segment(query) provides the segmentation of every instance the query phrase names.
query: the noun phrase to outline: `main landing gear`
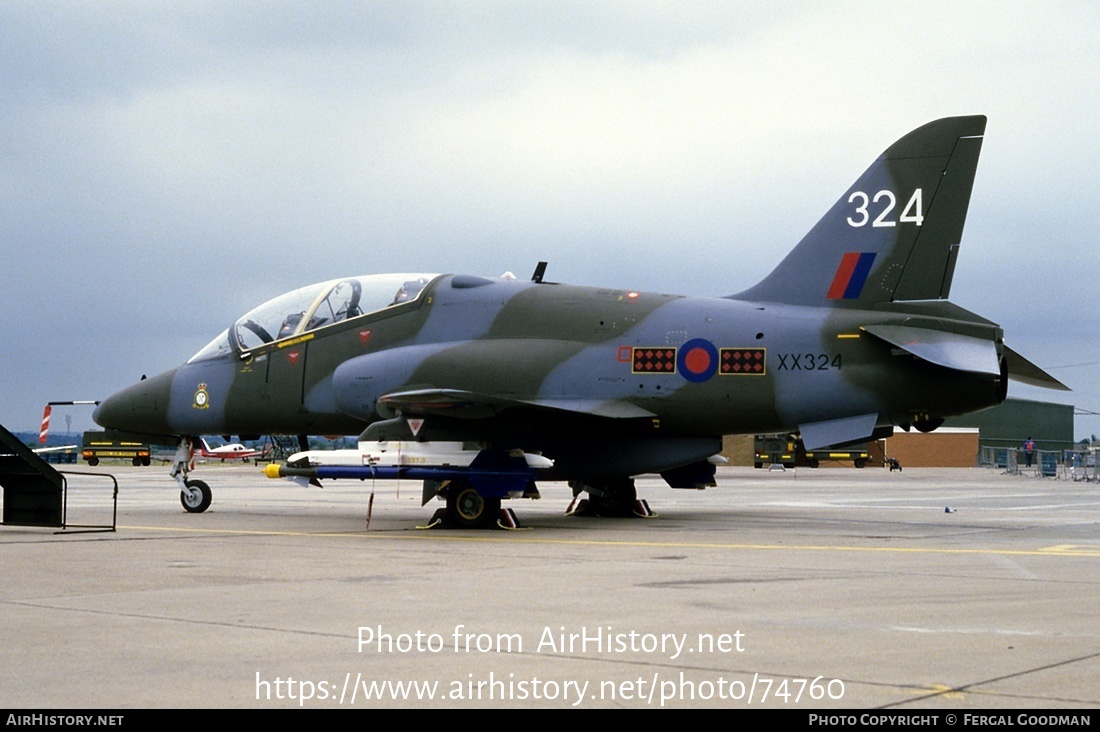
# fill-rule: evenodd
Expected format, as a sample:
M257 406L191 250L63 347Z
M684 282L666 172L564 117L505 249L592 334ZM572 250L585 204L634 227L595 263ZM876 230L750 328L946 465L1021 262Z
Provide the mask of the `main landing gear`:
M420 528L468 529L484 529L497 528L511 530L521 529L520 523L511 509L502 509L500 496L483 496L466 478L456 478L440 481L424 480L423 505L435 497L442 497L446 503L446 508L437 509L428 525ZM538 492L532 480L523 493L523 498L539 498Z
M632 478L627 477L593 482L570 481L569 485L573 490L574 498L567 511L567 515L610 517L640 517L651 518L656 516L644 500L638 500L635 484ZM586 490L589 498L578 500L579 495Z
M467 480L459 478L441 482L426 481L424 503L436 496L444 497L447 506L435 512L430 523L430 527L461 529L518 528L518 523L509 509L501 510L501 498L484 496ZM630 477L595 482L571 481L570 485L574 493L574 499L566 511L567 515L603 517L642 517L651 518L656 516L645 501L638 500L634 481ZM537 489L532 481L524 497L538 497ZM577 500L583 491L589 494L587 498Z
M501 499L484 497L466 480L454 480L447 489L445 514L448 523L452 528L469 529L489 528L495 525L501 509Z

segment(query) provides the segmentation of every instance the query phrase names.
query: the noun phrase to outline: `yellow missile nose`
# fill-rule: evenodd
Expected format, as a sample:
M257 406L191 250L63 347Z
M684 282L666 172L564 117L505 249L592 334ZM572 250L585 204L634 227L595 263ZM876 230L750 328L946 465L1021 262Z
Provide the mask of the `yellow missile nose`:
M275 463L270 463L265 467L263 471L267 478L280 478L280 470L281 466Z

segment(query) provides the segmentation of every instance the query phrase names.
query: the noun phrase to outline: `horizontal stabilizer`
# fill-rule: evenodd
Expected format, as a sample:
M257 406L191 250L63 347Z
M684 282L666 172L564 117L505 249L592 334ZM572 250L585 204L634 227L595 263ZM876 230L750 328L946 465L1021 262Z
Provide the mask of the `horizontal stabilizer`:
M863 330L930 363L947 368L974 373L999 375L1000 371L996 346L992 340L985 339L934 329L892 325L867 325Z
M875 432L878 416L874 413L859 416L798 425L805 450L815 450L830 446L866 440L872 438Z
M1022 383L1039 387L1065 391L1070 391L1071 389L1013 350L1005 346L1004 349L1008 364L1009 378Z

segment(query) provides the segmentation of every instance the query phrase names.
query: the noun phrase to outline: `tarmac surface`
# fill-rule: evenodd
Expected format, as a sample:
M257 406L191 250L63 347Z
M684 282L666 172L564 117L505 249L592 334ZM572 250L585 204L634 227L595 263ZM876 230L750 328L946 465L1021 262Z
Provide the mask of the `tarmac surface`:
M1002 474L999 470L836 468L784 471L720 468L717 489L678 492L654 477L638 480L639 493L659 515L648 520L566 517L572 492L563 484L543 483L541 501L509 500L525 529L481 531L420 530L440 502L421 508L419 483L329 481L323 490L265 478L253 465L200 465L193 475L213 486L213 505L203 514L185 514L165 466L103 465L81 471L115 474L119 483L117 533L79 533L7 526L0 529L4 663L0 667L0 706L8 708L528 708L687 707L817 709L1092 709L1100 706L1100 535L1100 484ZM70 476L69 523L110 523L110 489L103 478Z

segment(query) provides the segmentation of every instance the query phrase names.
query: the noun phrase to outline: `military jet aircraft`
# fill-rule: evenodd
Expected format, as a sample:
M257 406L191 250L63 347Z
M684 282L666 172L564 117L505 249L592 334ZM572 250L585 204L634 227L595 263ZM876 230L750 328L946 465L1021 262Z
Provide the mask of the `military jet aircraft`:
M986 123L982 115L932 121L897 140L868 168L770 274L751 288L727 297L694 297L546 282L542 263L530 281L459 274L364 275L312 285L275 298L241 317L183 365L134 385L104 400L93 416L104 427L155 435L188 436L207 434L360 435L360 451L303 452L271 473L308 480L387 474L425 480L425 494L445 496L448 514L458 526L478 526L496 518L502 498L534 494L534 481L564 480L604 510L626 510L635 503L633 476L658 472L674 489L712 486L723 434L798 432L808 449L873 439L902 429L932 430L945 418L993 406L1005 398L1009 378L1053 388L1066 387L1006 346L1000 326L947 301ZM209 489L184 486L181 498L190 511L209 505Z

